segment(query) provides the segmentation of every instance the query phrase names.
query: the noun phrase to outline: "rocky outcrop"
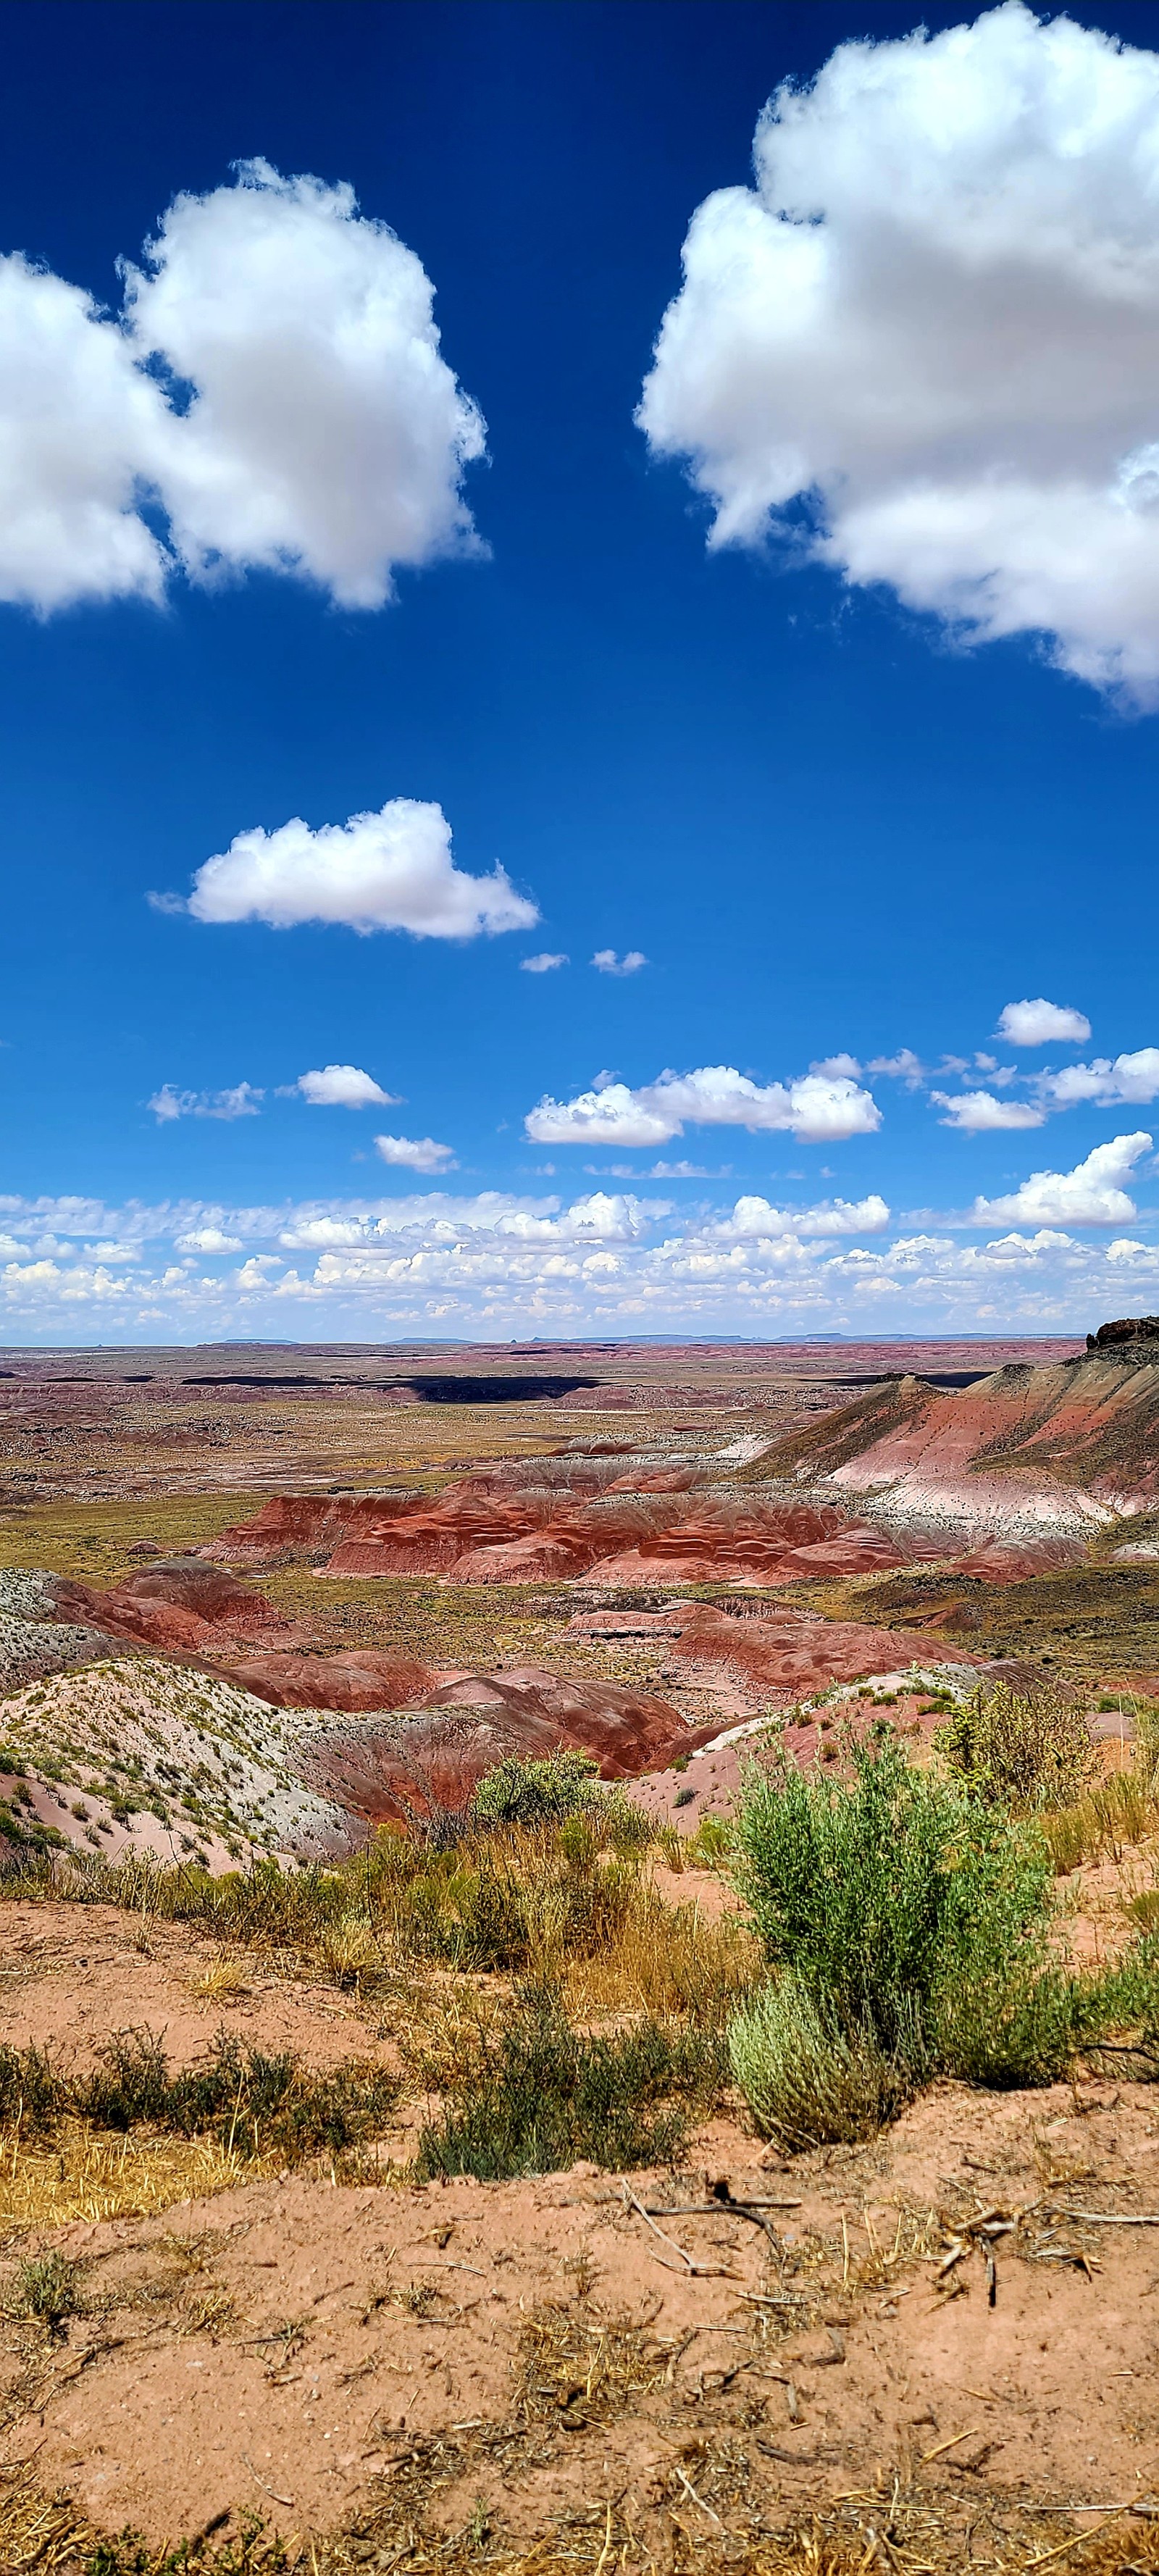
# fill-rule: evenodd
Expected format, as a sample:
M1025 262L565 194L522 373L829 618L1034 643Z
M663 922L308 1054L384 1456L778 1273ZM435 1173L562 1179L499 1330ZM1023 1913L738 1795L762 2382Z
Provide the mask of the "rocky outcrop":
M1110 1352L1117 1357L1122 1351L1143 1345L1159 1343L1159 1316L1145 1316L1138 1318L1123 1318L1106 1322L1093 1334L1087 1334L1087 1352Z

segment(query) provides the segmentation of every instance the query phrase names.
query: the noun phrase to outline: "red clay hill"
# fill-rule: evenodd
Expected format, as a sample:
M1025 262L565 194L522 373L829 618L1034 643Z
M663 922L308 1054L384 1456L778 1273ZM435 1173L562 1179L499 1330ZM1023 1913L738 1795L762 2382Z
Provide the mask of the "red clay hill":
M308 1553L326 1558L315 1570L322 1579L433 1576L457 1584L691 1587L720 1581L765 1588L956 1558L987 1530L945 1533L937 1509L929 1526L876 1525L816 1491L795 1500L787 1486L830 1476L826 1433L841 1461L882 1424L907 1426L915 1409L942 1399L917 1382L903 1380L827 1417L823 1425L793 1441L763 1444L748 1469L761 1483L743 1485L736 1469L714 1461L716 1484L696 1461L625 1469L622 1459L513 1462L460 1478L433 1501L380 1497L278 1497L250 1521L225 1530L201 1552L215 1562L253 1570ZM985 1562L968 1569L1010 1581L1082 1554L1072 1539L1045 1533L1030 1555L990 1543ZM809 1441L820 1442L816 1466ZM775 1478L781 1491L761 1492Z
M929 1526L1074 1541L1116 1518L1149 1511L1159 1503L1159 1317L1110 1322L1089 1338L1084 1355L1044 1367L1005 1365L967 1388L943 1390L910 1376L880 1385L811 1426L772 1443L752 1472L778 1483L807 1485L811 1497L872 1497L894 1518L911 1517ZM990 1550L957 1570L993 1574Z

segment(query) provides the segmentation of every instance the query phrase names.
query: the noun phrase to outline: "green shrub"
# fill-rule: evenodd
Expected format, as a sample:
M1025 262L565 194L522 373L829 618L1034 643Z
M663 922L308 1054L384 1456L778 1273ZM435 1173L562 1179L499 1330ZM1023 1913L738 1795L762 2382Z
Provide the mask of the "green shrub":
M1016 1955L1042 1956L1052 1903L1050 1859L1037 1835L986 1809L957 1786L912 1769L896 1736L884 1731L867 1744L852 1746L849 1779L805 1773L789 1763L747 1773L736 1824L734 1874L772 1967L791 1967L811 1994L831 2006L843 2028L871 2030L888 2055L925 2052L933 1999L954 1976L987 1972Z
M937 2002L933 2050L938 2063L962 2079L990 2089L1012 2089L1050 2084L1065 2077L1092 2017L1083 1984L1060 1969L1026 1962L1022 1967L995 1967L989 1975L964 1975L947 1984Z
M498 2032L479 2031L452 2083L441 2121L423 2130L414 2164L416 2180L466 2172L486 2181L560 2170L583 2158L615 2171L674 2160L684 2151L689 2137L689 2102L703 2098L721 2074L719 2056L708 2041L692 2035L672 2035L653 2020L614 2038L584 2036L573 2029L552 1994L542 1990L523 1995L517 2010Z
M398 2081L375 2062L354 2060L320 2073L304 2067L294 2054L243 2050L235 2035L220 2031L207 2060L171 2075L160 2036L145 2030L119 2032L98 2051L95 2069L70 2083L34 2051L0 2051L0 2122L21 2122L36 2134L50 2133L60 2117L73 2113L98 2128L126 2134L137 2126L190 2137L215 2135L225 2147L243 2154L278 2153L290 2164L322 2151L336 2153L375 2134L385 2126L398 2099Z
M68 2101L68 2088L45 2054L33 2046L20 2050L3 2044L0 2048L0 2129L16 2129L27 2138L44 2134L52 2129Z
M1004 1682L980 1683L968 1701L958 1706L933 1740L948 1770L979 1797L1026 1811L1068 1804L1079 1798L1097 1769L1097 1757L1084 1711L1073 1697L1048 1681L1019 1690Z
M504 1758L478 1786L472 1804L473 1817L483 1824L530 1825L561 1821L587 1810L601 1794L592 1786L599 1772L595 1760L580 1751L566 1749L539 1759Z
M851 1774L846 1780L785 1765L747 1772L735 1833L735 1875L779 1984L733 2024L734 2068L758 2117L786 2139L863 2134L937 2071L992 2085L1051 2081L1073 2055L1079 2029L1078 1990L1049 1959L1052 1863L1041 1835L951 1781L911 1770L897 1737L881 1731L868 1744L850 1746Z

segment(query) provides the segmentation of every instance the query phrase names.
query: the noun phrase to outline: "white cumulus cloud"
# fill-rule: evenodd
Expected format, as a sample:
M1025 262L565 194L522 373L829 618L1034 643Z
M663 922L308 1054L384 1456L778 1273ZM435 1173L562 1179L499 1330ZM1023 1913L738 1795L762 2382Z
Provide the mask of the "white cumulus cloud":
M747 1192L733 1204L677 1210L669 1199L598 1191L570 1202L492 1190L456 1197L443 1185L417 1184L406 1196L237 1207L208 1202L110 1207L73 1197L0 1197L0 1301L9 1341L107 1339L106 1314L118 1342L233 1340L259 1332L313 1341L439 1335L486 1341L668 1331L694 1339L707 1331L793 1339L814 1330L1059 1333L1074 1342L1131 1296L1153 1303L1159 1278L1155 1217L1103 1238L1081 1232L1093 1219L1071 1207L1071 1226L1035 1218L970 1240L957 1219L938 1231L891 1235L885 1203L876 1196L788 1210ZM1143 1138L1119 1139L1120 1169L1095 1166L1093 1195L1120 1190Z
M223 1231L218 1225L200 1224L174 1236L174 1247L177 1251L207 1256L231 1254L244 1249L242 1238Z
M1149 1104L1159 1095L1159 1048L1147 1047L1109 1059L1103 1058L1065 1068L1060 1073L1042 1076L1039 1083L1040 1094L1053 1108L1064 1109L1086 1103L1098 1105Z
M215 1092L196 1092L178 1089L166 1082L147 1104L160 1123L167 1123L189 1116L229 1121L259 1114L259 1104L265 1096L263 1090L243 1081L232 1087Z
M982 1224L996 1221L1045 1227L1116 1224L1134 1217L1138 1211L1122 1184L1131 1179L1135 1165L1152 1144L1151 1134L1142 1131L1117 1137L1095 1148L1083 1161L1067 1173L1044 1171L1033 1173L1014 1193L992 1199L977 1198L972 1211L972 1222Z
M730 1215L708 1228L711 1237L718 1241L761 1239L788 1236L823 1238L882 1231L889 1224L890 1210L887 1203L875 1193L856 1203L839 1200L804 1209L780 1210L758 1194L739 1197Z
M919 1087L925 1077L925 1068L916 1053L908 1047L900 1047L892 1057L878 1057L870 1060L867 1069L869 1073L902 1080L910 1090Z
M397 1096L384 1091L367 1072L350 1064L331 1064L302 1074L294 1087L310 1105L337 1106L356 1109L372 1105L397 1105Z
M453 1147L428 1138L414 1139L381 1134L374 1139L379 1156L389 1165L407 1167L420 1172L437 1172L454 1167Z
M1009 1003L1001 1010L995 1034L1018 1046L1037 1047L1050 1042L1085 1043L1091 1036L1091 1026L1085 1014L1070 1006L1062 1006L1040 997Z
M1029 1103L998 1099L984 1088L952 1095L934 1089L931 1099L946 1111L940 1124L968 1133L1037 1128L1045 1122L1046 1110Z
M570 962L566 953L539 952L520 960L521 970L536 975L547 973L562 968Z
M704 1067L682 1076L667 1070L653 1084L634 1089L615 1081L563 1103L547 1096L524 1120L529 1140L542 1144L649 1146L663 1144L682 1133L684 1124L738 1126L753 1132L791 1132L803 1141L835 1141L852 1135L872 1133L880 1126L880 1114L872 1098L847 1075L812 1072L789 1084L758 1085L732 1067Z
M83 291L16 254L0 259L0 595L46 613L70 603L137 595L157 600L178 565L197 580L258 567L314 581L346 608L377 609L392 593L394 569L477 547L461 487L464 467L484 452L484 423L440 355L431 284L419 260L383 223L360 217L352 189L306 176L285 178L260 159L241 166L232 185L174 200L138 268L126 262L124 314L106 317Z
M638 416L656 454L684 458L715 511L712 543L757 543L792 503L805 506L810 551L855 584L887 584L912 608L937 614L975 640L1039 632L1062 668L1151 704L1159 695L1159 417L1153 354L1159 318L1159 55L1009 0L965 26L839 47L807 90L784 85L761 117L755 140L755 188L722 188L696 209L684 247L684 285L665 315Z
M617 976L630 976L647 965L648 959L641 951L628 950L621 958L614 949L608 948L595 952L591 961L592 966L602 973Z
M396 797L377 812L359 813L340 825L323 825L314 831L299 817L268 833L260 826L238 833L227 851L208 859L197 872L187 909L200 922L218 924L257 920L279 929L310 922L346 925L364 935L377 931L405 931L416 937L463 939L532 927L539 916L535 904L517 894L501 867L479 879L459 870L452 861L450 827L439 804Z

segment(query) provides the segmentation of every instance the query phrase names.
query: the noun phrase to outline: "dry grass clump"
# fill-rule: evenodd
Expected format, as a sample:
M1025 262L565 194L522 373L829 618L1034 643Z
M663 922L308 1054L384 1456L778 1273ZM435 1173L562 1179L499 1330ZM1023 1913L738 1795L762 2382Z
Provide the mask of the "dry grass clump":
M25 2469L0 2469L0 2562L7 2576L357 2576L514 2576L653 2576L658 2564L677 2576L817 2576L859 2576L888 2565L900 2576L961 2576L962 2568L979 2563L976 2501L966 2529L962 2513L929 2498L902 2497L896 2485L847 2497L778 2531L705 2532L682 2512L666 2514L660 2542L633 2527L620 2505L594 2501L558 2519L530 2545L514 2546L478 2506L460 2530L432 2535L399 2517L397 2507L375 2508L328 2535L281 2535L260 2516L240 2507L220 2528L177 2545L99 2533L64 2495L48 2496ZM1060 2515L1017 2516L1017 2534L1004 2514L986 2537L986 2560L1008 2576L1029 2576L1037 2565L1066 2563L1081 2576L1154 2576L1159 2567L1159 2525L1121 2513L1083 2534Z
M646 2013L663 2017L685 2017L706 2028L717 2028L758 1979L763 1969L759 1945L747 1925L732 1915L716 1923L706 1922L695 1902L672 1907L647 1886L640 1889L640 1900L607 1947L584 1959L563 1962L561 1981L570 2008L580 2014Z
M189 1993L196 2000L212 2003L227 2002L249 1990L245 1962L230 1949L222 1949L200 1967L191 1971L186 1981Z
M579 2307L547 2304L534 2311L520 2333L518 2406L520 2414L534 2421L561 2423L571 2431L589 2423L607 2423L631 2409L642 2392L662 2386L671 2357L670 2349L658 2347L645 2326L628 2317L594 2318Z
M0 2224L22 2229L49 2229L76 2222L149 2215L183 2201L209 2197L281 2167L280 2161L247 2158L209 2139L116 2136L94 2131L89 2123L75 2119L63 2121L49 2145L11 2137L0 2142Z
M416 1967L557 1981L577 2011L676 2013L717 2024L752 1979L756 1961L751 1939L737 1922L707 1923L695 1903L673 1908L651 1884L652 1837L627 1800L603 1799L562 1819L468 1825L446 1846L385 1828L356 1860L289 1873L271 1861L216 1879L196 1867L165 1868L136 1856L115 1864L71 1857L60 1867L20 1881L21 1892L112 1904L136 1917L143 1944L154 1921L182 1920L215 1935L216 1955L189 1977L190 1991L207 2002L226 2002L246 1985L247 1959L257 1952L285 1971L319 1975L347 1991L398 1998ZM722 1859L714 1844L699 1858Z
M1126 1848L1140 1845L1159 1829L1159 1794L1145 1767L1137 1763L1128 1770L1113 1774L1089 1788L1082 1797L1055 1810L1044 1810L1038 1820L1057 1874L1065 1875L1085 1864L1109 1859L1119 1864Z
M6 2290L3 2306L4 2314L17 2321L35 2321L44 2325L54 2338L60 2334L65 2319L77 2313L80 2303L80 2286L84 2265L55 2249L21 2262Z

